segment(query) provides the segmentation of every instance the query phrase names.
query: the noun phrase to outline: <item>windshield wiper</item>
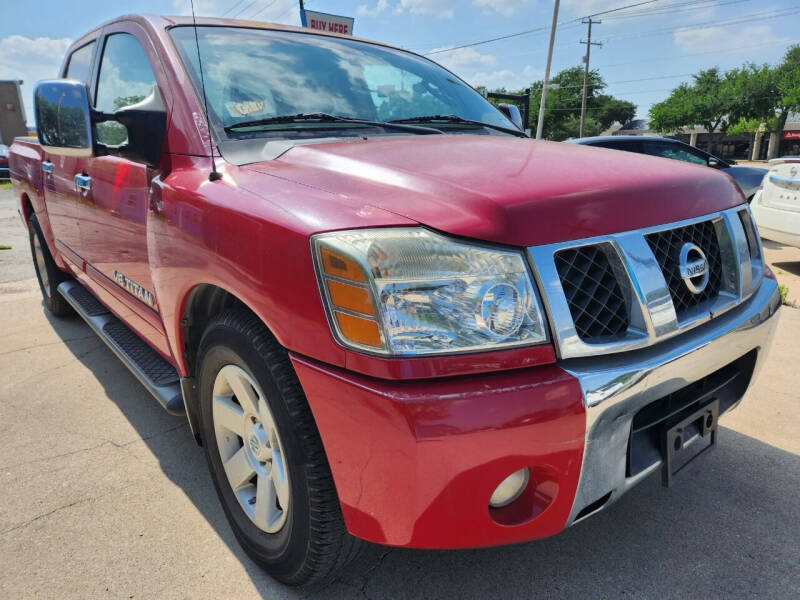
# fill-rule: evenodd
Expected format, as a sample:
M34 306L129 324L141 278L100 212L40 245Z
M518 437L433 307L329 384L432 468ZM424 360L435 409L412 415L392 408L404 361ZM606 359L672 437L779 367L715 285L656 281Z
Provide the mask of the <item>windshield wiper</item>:
M435 122L468 124L492 129L521 137L529 137L525 133L519 130L474 120L466 119L456 115L424 115L421 116L399 119L388 121L388 123L398 124L411 123L431 123Z
M242 128L254 127L277 124L286 124L306 122L317 122L321 124L330 123L349 123L366 125L422 134L443 134L440 130L435 128L390 122L376 121L340 116L324 113L302 113L293 115L285 115L240 122L224 127L225 132L235 131Z

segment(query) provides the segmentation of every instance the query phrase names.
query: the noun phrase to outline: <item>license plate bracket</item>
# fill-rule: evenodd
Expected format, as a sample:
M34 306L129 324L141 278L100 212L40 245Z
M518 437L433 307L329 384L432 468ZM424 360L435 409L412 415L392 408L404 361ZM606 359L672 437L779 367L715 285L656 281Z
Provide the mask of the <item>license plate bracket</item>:
M661 440L663 461L662 470L662 485L669 488L672 484L676 475L696 458L715 447L717 440L717 427L719 412L719 399L714 399L699 409L677 422L667 426L662 431Z

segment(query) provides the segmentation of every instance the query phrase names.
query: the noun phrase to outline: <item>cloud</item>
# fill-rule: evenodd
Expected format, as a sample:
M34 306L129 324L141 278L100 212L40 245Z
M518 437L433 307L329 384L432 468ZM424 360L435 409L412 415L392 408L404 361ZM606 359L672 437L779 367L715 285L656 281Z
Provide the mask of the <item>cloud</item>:
M36 82L43 79L57 78L60 64L72 40L65 38L50 38L46 37L30 38L16 34L0 39L0 79L14 79L23 80L22 92L28 124L33 125L35 118L33 112L33 92Z
M388 0L378 0L375 6L371 8L365 4L359 5L356 10L357 16L376 16L384 12L388 7Z
M531 2L531 0L473 0L474 5L482 9L484 13L497 13L505 17L511 17L519 10Z
M445 19L451 19L454 14L453 2L450 0L401 0L395 10L396 13L408 12L413 15L428 15Z
M299 10L296 0L257 0L252 5L250 0L245 0L237 5L236 0L194 0L195 16L235 18L240 19L252 19L260 21L274 22L283 24L300 25ZM182 15L191 15L191 6L189 0L173 0L173 8L176 13Z
M496 61L496 56L488 54L482 54L473 48L460 48L447 52L433 54L430 58L449 69L455 71L461 67L473 65L493 65ZM445 48L437 48L432 51L441 50Z
M576 13L583 16L600 12L621 6L627 4L618 0L563 0L562 6L570 13Z
M503 87L510 90L514 90L523 89L529 86L533 82L542 78L542 71L533 67L528 65L519 70L507 69L477 72L464 77L472 86L476 87L482 85L491 90L496 88Z
M711 50L728 47L735 35L737 39L767 39L779 42L780 40L774 33L769 25L750 25L735 31L728 27L718 27L714 26L702 28L689 28L676 30L673 35L673 40L676 46L685 51L700 51Z

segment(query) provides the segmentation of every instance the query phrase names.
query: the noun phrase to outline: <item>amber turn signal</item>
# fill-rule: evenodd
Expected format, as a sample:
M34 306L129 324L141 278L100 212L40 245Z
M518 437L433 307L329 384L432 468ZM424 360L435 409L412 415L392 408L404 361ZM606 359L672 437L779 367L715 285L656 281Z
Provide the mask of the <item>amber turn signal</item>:
M377 324L375 321L336 311L335 314L339 328L343 336L349 340L358 344L378 348L382 347L380 332Z
M366 315L374 316L375 312L369 291L366 287L354 286L335 280L328 279L327 286L332 304L336 307L359 313Z
M366 279L359 265L351 259L327 247L323 247L321 250L322 263L325 274L360 283L366 283Z

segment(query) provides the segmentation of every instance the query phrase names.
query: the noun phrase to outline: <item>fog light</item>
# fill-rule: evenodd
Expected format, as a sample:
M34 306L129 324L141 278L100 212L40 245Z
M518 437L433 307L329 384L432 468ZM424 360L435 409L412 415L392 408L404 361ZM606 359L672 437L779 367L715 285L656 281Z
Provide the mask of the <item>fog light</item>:
M497 487L490 498L489 505L493 508L500 508L508 505L518 498L524 490L529 481L530 475L529 469L527 467L514 472L502 481Z

